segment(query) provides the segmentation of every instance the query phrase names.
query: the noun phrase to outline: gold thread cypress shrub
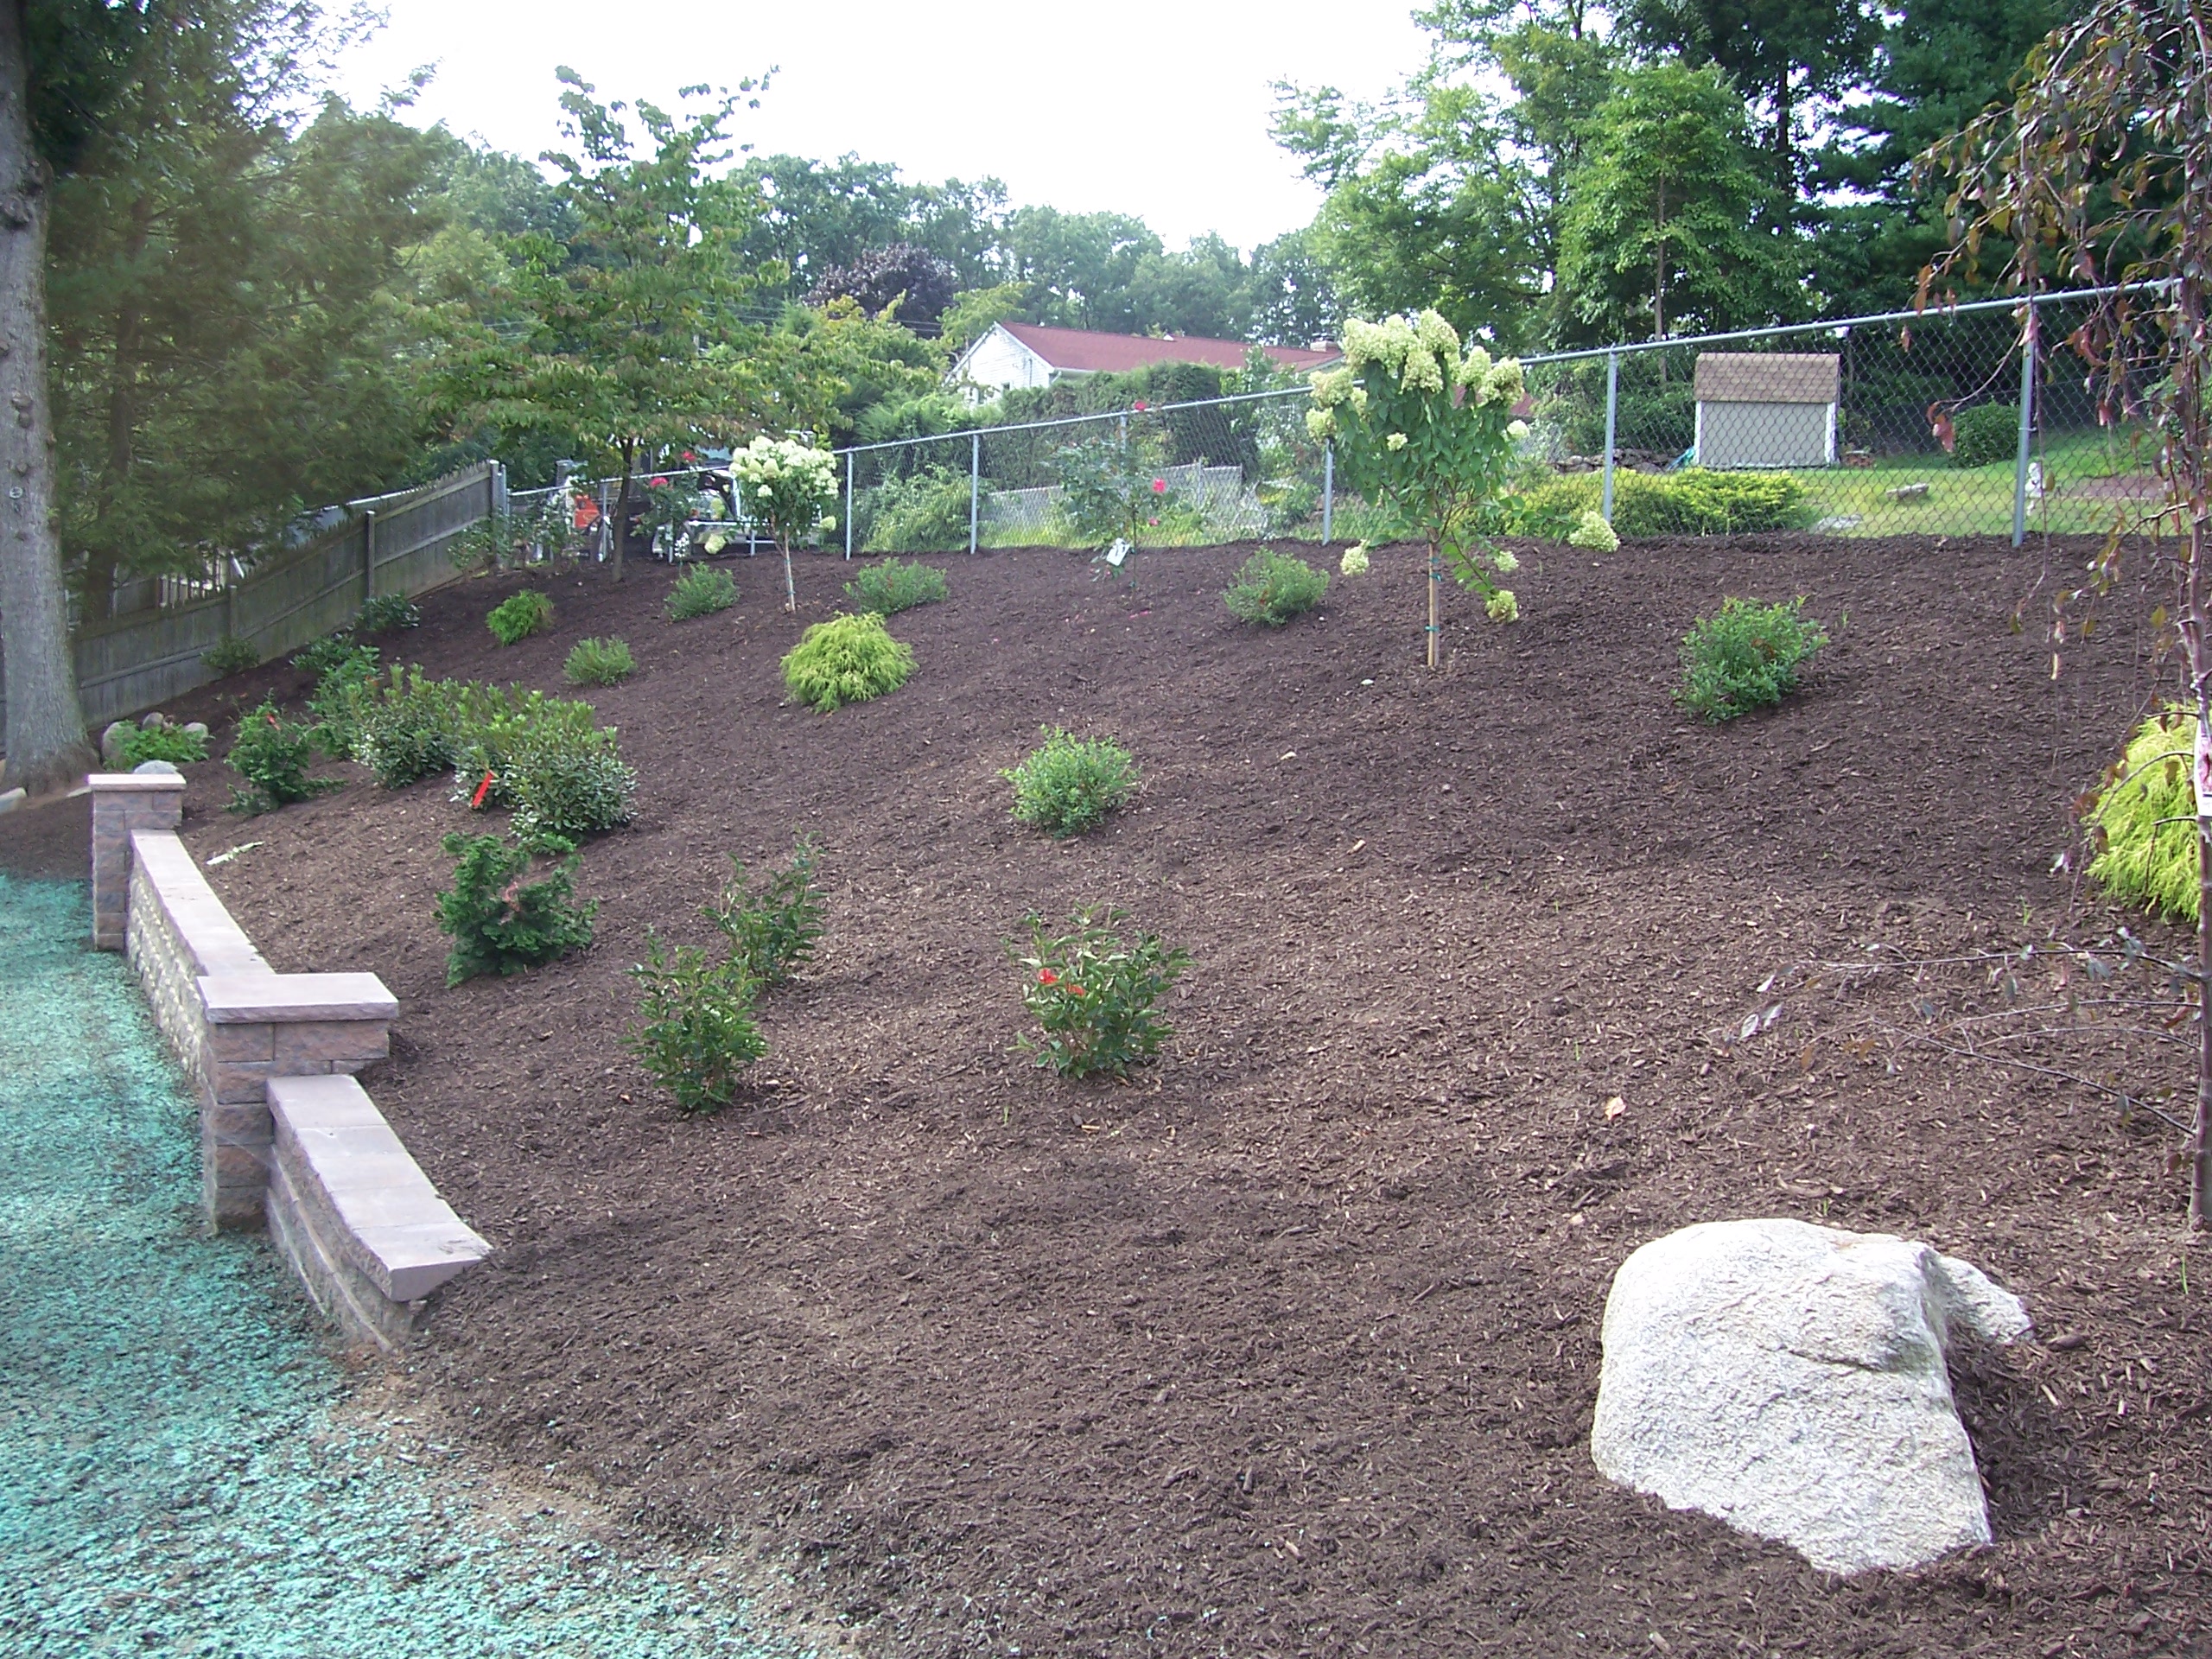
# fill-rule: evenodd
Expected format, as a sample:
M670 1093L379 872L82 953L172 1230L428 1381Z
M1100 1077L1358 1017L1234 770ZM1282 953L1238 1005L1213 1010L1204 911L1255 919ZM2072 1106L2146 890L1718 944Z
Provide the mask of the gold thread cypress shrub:
M889 636L881 615L864 612L856 615L839 614L808 627L796 647L781 660L785 683L792 697L826 714L843 704L875 698L901 687L915 665L912 649Z
M2126 747L2117 779L2101 791L2087 818L2102 844L2088 873L2112 894L2169 917L2194 923L2199 915L2200 878L2196 817L2198 806L2192 777L2196 735L2196 716L2187 709L2171 708L2143 721Z

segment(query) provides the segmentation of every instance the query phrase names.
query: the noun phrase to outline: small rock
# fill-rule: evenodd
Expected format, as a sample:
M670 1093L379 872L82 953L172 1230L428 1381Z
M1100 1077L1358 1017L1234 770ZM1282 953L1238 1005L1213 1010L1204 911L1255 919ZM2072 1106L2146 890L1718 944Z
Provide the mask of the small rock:
M1602 1376L1591 1435L1593 1460L1613 1480L1796 1548L1818 1569L1840 1573L1916 1566L1991 1537L1979 1471L1949 1389L1945 1344L1962 1336L2008 1344L2031 1328L2023 1305L1970 1265L1894 1236L1855 1234L1786 1218L1695 1224L1643 1246L1618 1271L1604 1317Z
M1891 500L1899 502L1924 499L1930 493L1930 486L1928 481L1923 480L1891 488L1884 493Z
M205 722L195 721L186 723L181 728L184 734L199 737L205 741L210 734L210 729Z
M134 723L127 721L116 721L105 728L99 741L99 748L103 761L111 770L122 765L123 753L122 744L126 734L138 729Z
M165 715L158 711L152 711L144 715L139 723L143 729L156 730L163 728L168 723Z
M179 768L170 762L158 760L149 760L140 763L132 768L134 774L154 774L181 775Z
M22 805L27 798L26 789L19 786L0 792L0 814L10 812Z

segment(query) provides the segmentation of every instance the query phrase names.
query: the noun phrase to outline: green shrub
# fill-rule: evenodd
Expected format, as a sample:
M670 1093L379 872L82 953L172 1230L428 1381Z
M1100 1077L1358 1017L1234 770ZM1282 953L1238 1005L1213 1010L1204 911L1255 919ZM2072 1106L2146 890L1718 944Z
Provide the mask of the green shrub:
M613 685L628 677L636 671L633 655L626 642L616 637L605 639L586 639L577 641L564 663L564 676L571 684Z
M944 572L937 568L888 557L861 570L853 581L845 584L844 592L865 612L886 617L923 604L941 601L949 596L949 583Z
M527 738L556 734L578 745L588 741L596 729L594 711L588 702L550 697L537 690L470 682L455 688L454 769L457 796L481 807L517 805L508 774L511 753ZM475 791L488 774L492 780L490 789L479 798Z
M370 680L353 690L350 712L353 734L352 758L372 771L381 786L393 790L454 767L458 756L461 687L455 681L427 679L419 667L392 667L388 679Z
M566 857L539 881L524 882L533 855L525 849L508 846L499 836L448 834L441 842L446 854L457 859L453 887L437 893L438 928L454 939L446 967L448 987L487 972L511 975L590 944L596 901L578 906L573 902L573 875L578 861L570 849Z
M351 756L358 734L357 721L363 692L378 678L378 651L375 646L348 645L340 649L317 653L321 665L317 685L307 699L316 741L326 753L334 757ZM308 654L303 652L296 664Z
M2116 897L2192 924L2199 918L2200 880L2196 823L2197 803L2193 777L2197 721L2192 710L2176 706L2144 721L2126 747L2118 776L2101 791L2086 819L2101 845L2088 873Z
M1798 667L1828 641L1817 622L1803 616L1802 598L1778 606L1730 597L1716 617L1699 619L1684 639L1681 653L1685 676L1675 698L1682 706L1713 722L1735 717L1754 708L1776 704L1796 683Z
M1953 417L1955 442L1951 461L1955 467L1963 468L2016 461L2018 451L2019 410L2016 404L1982 404L1956 411Z
M356 633L371 634L417 627L421 621L421 613L416 604L405 596L395 594L374 595L365 602L357 614L353 626Z
M737 590L734 579L725 571L696 565L683 571L665 599L665 611L671 620L690 620L727 609L737 603Z
M497 776L503 795L513 805L512 829L527 842L554 836L571 841L628 823L635 815L636 773L620 760L616 734L613 729L595 729L579 734L565 727L549 724L526 727L508 741Z
M492 609L486 618L488 628L503 645L512 645L547 627L553 619L553 607L549 597L537 590L522 589Z
M1691 467L1669 474L1616 472L1613 530L1618 537L1754 533L1802 527L1808 512L1806 487L1790 474L1781 472L1718 472ZM1587 514L1598 511L1602 500L1602 477L1592 473L1556 475L1535 481L1503 499L1497 530L1505 533L1565 541L1572 538Z
M1000 773L1014 786L1014 818L1019 823L1043 830L1058 838L1070 836L1088 830L1132 796L1140 782L1140 770L1128 751L1108 739L1078 739L1063 728L1045 729L1045 741L1016 766Z
M820 848L804 834L797 839L790 865L770 874L757 893L747 885L745 865L732 854L733 874L715 904L705 912L729 939L731 962L747 981L767 986L781 984L810 960L823 927L825 907L814 880Z
M317 639L292 656L289 663L295 668L320 677L349 659L359 647L350 630L342 627Z
M855 510L860 516L855 528L864 552L944 552L966 550L969 542L971 486L966 471L933 466L906 478L892 478L861 494Z
M736 1095L744 1069L766 1054L767 1046L752 1016L753 984L735 961L713 965L697 947L680 946L670 958L657 937L649 937L649 958L627 970L639 987L640 1025L625 1036L624 1046L686 1114L708 1114L727 1106Z
M213 673L220 677L256 667L261 659L259 654L249 642L226 634L201 655L201 662Z
M241 717L227 760L244 781L232 790L228 810L245 814L258 814L343 786L338 779L314 779L308 775L314 744L309 728L283 721L271 702L267 701Z
M1121 1077L1133 1065L1151 1059L1173 1029L1152 1008L1189 963L1187 952L1166 948L1156 935L1143 934L1130 946L1115 930L1128 918L1126 912L1101 906L1071 917L1068 932L1048 938L1041 918L1030 916L1031 945L1027 954L1012 945L1009 952L1026 970L1024 1003L1043 1028L1042 1040L1023 1037L1019 1046L1061 1075L1080 1077L1101 1071Z
M901 687L914 669L912 650L888 635L882 616L865 612L857 615L839 614L807 628L798 645L781 660L786 687L793 697L826 714L846 703L874 699Z
M1325 594L1329 579L1325 574L1295 556L1264 548L1249 557L1224 595L1226 607L1237 619L1267 626L1280 626L1313 607Z
M121 767L127 772L145 762L158 760L178 766L207 759L207 740L203 731L188 731L180 726L165 725L154 728L133 728L122 737L119 743Z

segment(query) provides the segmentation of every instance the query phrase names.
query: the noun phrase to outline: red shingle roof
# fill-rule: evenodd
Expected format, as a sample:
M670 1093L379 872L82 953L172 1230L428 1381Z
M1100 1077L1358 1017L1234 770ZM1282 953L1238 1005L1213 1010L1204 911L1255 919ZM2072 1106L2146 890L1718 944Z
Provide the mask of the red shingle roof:
M1006 321L999 325L1055 370L1075 372L1125 372L1161 362L1192 362L1227 368L1241 368L1251 346L1247 342L1185 336L1168 339L1125 335ZM1279 368L1295 370L1316 367L1337 360L1339 352L1270 346L1262 348Z

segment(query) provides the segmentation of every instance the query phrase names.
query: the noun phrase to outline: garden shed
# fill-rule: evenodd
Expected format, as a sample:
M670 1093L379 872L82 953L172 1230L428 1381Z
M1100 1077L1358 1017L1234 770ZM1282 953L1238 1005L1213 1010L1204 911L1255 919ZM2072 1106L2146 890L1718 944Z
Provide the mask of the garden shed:
M1695 372L1695 459L1708 469L1834 466L1837 461L1837 420L1840 395L1840 358L1834 354L1704 353L1698 357Z

